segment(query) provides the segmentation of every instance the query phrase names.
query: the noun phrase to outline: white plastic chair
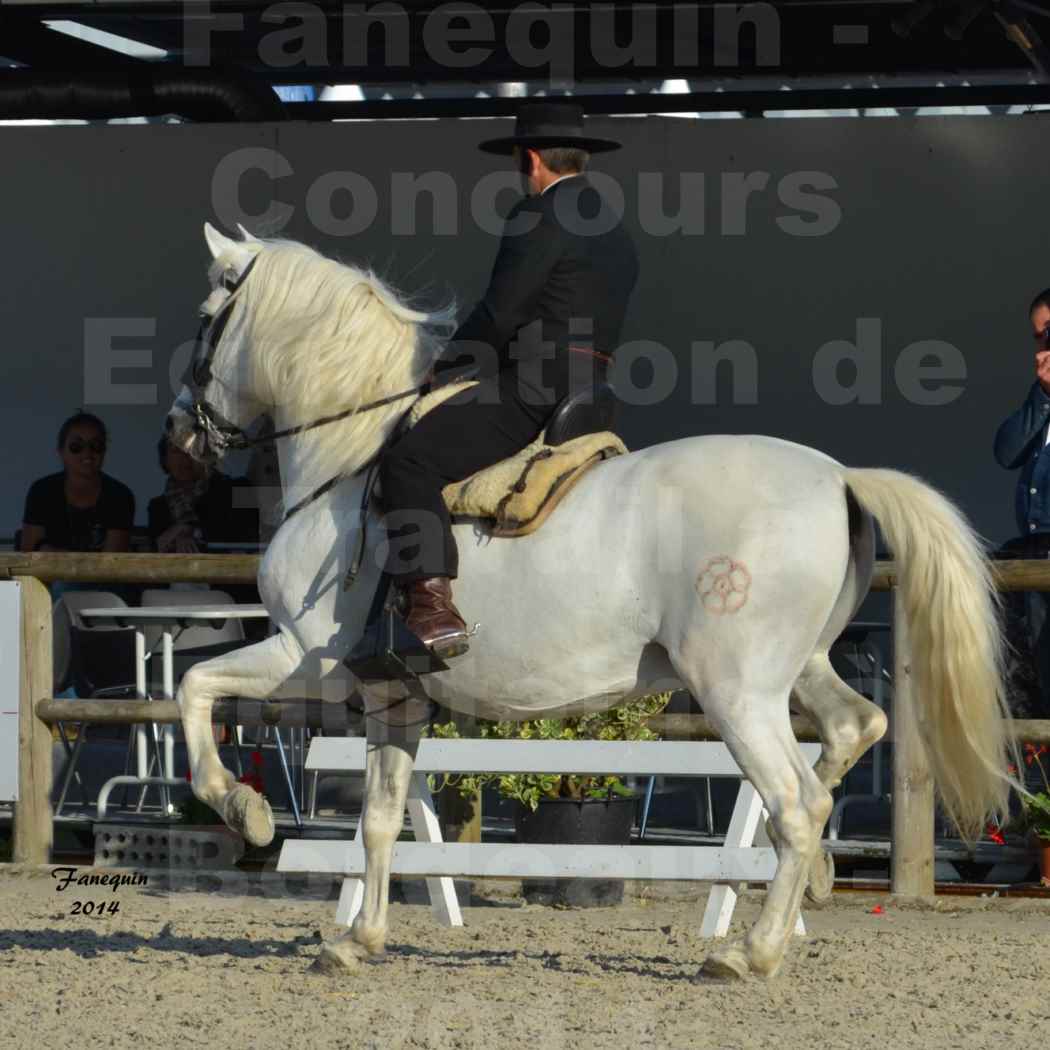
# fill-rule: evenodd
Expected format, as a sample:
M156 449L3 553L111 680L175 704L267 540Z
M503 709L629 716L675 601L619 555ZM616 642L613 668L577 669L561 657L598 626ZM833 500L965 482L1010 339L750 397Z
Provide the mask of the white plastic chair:
M245 638L243 624L239 619L231 619L219 622L221 626L191 625L173 632L173 649L177 651L216 645L243 642ZM235 605L235 599L227 592L209 589L177 590L156 588L143 590L141 600L144 607L220 605ZM145 632L147 652L152 652L155 645L159 644L162 632L160 627L151 627Z

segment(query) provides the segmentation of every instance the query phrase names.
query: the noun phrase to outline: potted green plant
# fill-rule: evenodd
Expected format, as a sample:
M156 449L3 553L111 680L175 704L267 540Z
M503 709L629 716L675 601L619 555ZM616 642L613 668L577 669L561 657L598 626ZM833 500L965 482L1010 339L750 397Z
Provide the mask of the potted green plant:
M1037 745L1029 743L1024 745L1025 763L1030 769L1033 765L1037 768L1043 788L1022 797L1025 821L1035 841L1039 854L1041 879L1044 885L1050 885L1050 783L1041 757L1050 751L1046 744Z
M638 796L617 776L537 773L444 774L432 779L432 790L453 789L470 798L489 785L503 798L515 802L515 831L519 842L560 843L629 844ZM668 692L634 699L616 707L563 719L542 718L520 722L478 720L477 736L490 739L594 740L615 741L659 739L647 726L647 719L663 710L672 695ZM623 880L524 880L523 893L529 902L571 906L612 905L623 899ZM461 736L455 722L432 725L432 736L452 739Z

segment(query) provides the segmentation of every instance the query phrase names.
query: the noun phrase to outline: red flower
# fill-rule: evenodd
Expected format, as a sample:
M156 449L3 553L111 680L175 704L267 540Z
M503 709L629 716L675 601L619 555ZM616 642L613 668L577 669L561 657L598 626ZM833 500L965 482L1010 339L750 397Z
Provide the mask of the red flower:
M260 750L256 749L251 752L250 759L254 767L262 767L264 760L264 756Z
M986 830L986 834L989 840L1000 845L1005 845L1005 840L999 829L993 825L989 825Z
M884 914L884 909L882 905L877 905L871 910L871 914L876 915L880 915Z

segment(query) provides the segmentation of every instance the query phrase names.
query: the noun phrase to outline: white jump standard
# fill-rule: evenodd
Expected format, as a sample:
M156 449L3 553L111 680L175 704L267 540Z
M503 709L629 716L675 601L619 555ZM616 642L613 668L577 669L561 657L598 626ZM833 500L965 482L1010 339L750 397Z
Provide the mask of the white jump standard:
M406 875L427 875L432 908L439 922L461 926L462 918L451 877L569 877L701 880L715 881L700 928L701 936L724 936L728 930L737 896L733 883L770 880L775 872L774 850L755 844L764 807L749 782L742 781L723 847L527 845L443 843L425 774L439 772L574 772L654 775L740 777L740 771L723 743L572 741L422 740L409 787L408 812L417 841L431 846L395 844L391 872ZM355 841L285 840L277 870L360 875L364 870L360 822ZM306 768L311 771L360 772L366 768L365 740L318 737L312 741ZM349 925L361 909L364 888L359 878L344 878L335 921ZM800 747L809 762L817 760L820 748L806 743ZM795 932L805 933L800 915Z

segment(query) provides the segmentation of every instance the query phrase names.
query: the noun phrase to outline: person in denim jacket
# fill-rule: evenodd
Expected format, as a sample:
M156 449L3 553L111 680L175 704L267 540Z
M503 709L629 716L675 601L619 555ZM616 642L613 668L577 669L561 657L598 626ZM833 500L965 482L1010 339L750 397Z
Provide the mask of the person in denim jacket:
M1050 540L1050 457L1047 444L1048 428L1050 421L1050 288L1033 300L1030 312L1036 346L1034 363L1036 377L1023 404L1001 424L996 435L994 453L999 464L1006 469L1021 469L1016 492L1016 510L1019 532L1023 535L1047 534Z
M1029 312L1035 342L1034 365L1035 378L1022 405L999 426L995 439L994 456L1004 469L1020 469L1015 494L1015 509L1019 535L1004 546L1000 554L1016 558L1047 558L1050 551L1050 389L1050 288L1033 299ZM1029 592L1024 595L1009 596L1008 605L1022 601L1027 637L1021 639L1031 650L1042 710L1050 708L1050 596L1045 592ZM1010 610L1020 615L1022 609Z

